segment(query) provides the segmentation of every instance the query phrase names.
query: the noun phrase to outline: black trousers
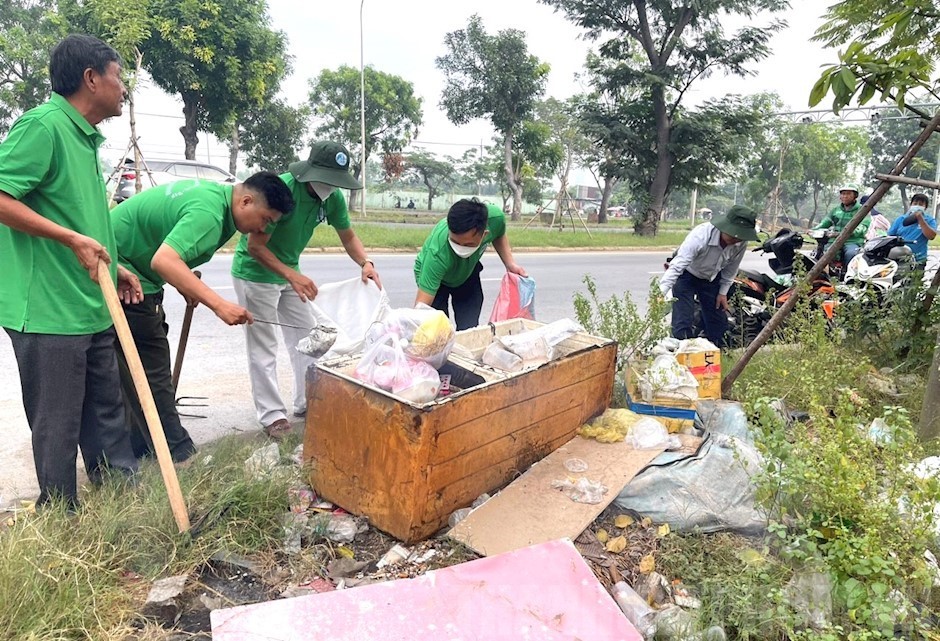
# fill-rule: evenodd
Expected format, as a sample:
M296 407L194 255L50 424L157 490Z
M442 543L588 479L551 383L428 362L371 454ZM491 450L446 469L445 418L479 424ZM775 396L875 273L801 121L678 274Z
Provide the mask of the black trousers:
M8 329L19 370L24 408L31 433L33 456L40 489L39 505L60 497L72 508L78 505L76 471L77 452L80 448L86 471L92 481L99 482L107 467L129 476L137 472L137 464L128 438L116 356L114 351L115 331L111 328L95 334L73 336L25 333Z
M484 298L483 294L480 273L483 269L482 264L478 263L475 269L465 282L456 287L450 287L442 284L438 290L432 303L432 307L449 314L448 303L449 299L453 308L456 327L458 331L478 326Z
M720 275L711 281L700 279L685 270L678 278L672 290L675 299L672 309L672 328L673 336L678 339L689 339L695 337L694 324L694 309L696 304L700 305L702 321L707 339L720 348L724 346L724 337L727 331L728 322L727 313L722 309L715 308L720 286Z
M143 302L136 304L122 304L136 346L147 377L172 458L176 462L184 461L195 453L196 448L187 430L182 426L176 406L176 391L173 387L166 319L162 304L164 295L160 293L144 296ZM155 450L137 393L127 363L120 345L116 343L120 368L120 379L126 403L131 442L134 454L139 458L155 456Z

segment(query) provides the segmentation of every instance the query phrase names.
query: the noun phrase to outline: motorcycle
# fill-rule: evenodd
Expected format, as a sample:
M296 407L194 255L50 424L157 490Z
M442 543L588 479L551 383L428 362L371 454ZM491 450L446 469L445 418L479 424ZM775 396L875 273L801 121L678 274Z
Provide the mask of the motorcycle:
M838 236L841 232L830 229L814 229L808 231L808 235L817 242L817 246L812 253L811 257L814 262L818 262L822 257L825 252L827 246L831 240ZM844 280L846 266L843 261L844 249L842 253L829 263L826 269L829 274L838 281Z
M882 236L867 241L859 252L847 266L845 274L846 291L854 293L859 289L873 287L879 295L891 289L899 287L907 283L914 269L915 262L912 250L908 247L903 239L897 236Z
M774 236L751 251L774 255L767 261L776 276L748 269L740 269L729 294L729 336L733 344L747 345L761 332L774 314L793 294L796 288L794 275L795 264L800 263L800 272L807 273L816 262L804 253L798 251L804 244L803 235L788 229L782 229ZM828 322L833 320L836 304L836 289L828 276L820 275L810 286L809 297L820 307Z

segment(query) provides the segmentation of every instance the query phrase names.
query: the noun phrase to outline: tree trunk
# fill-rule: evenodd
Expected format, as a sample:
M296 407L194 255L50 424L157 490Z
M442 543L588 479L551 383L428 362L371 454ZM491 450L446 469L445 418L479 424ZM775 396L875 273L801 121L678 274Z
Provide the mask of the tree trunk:
M598 215L598 224L607 223L608 219L608 211L610 199L612 195L613 189L618 179L612 176L605 176L604 181L601 200Z
M940 436L940 334L938 338L929 372L918 427L918 436L921 442L926 442Z
M511 191L513 204L512 203L511 220L516 221L521 219L522 197L522 187L516 180L512 164L512 130L505 133L504 148L504 167L507 183Z
M196 147L199 141L197 134L197 124L196 120L198 105L198 100L194 94L182 93L183 104L184 125L179 129L184 139L185 148L184 155L187 160L195 160Z
M813 210L808 221L807 227L811 229L818 214L818 205L819 207L818 198L819 193L818 190L814 190L813 195Z
M239 130L236 122L232 127L231 137L229 146L230 150L229 165L229 173L235 176L237 168L237 161L240 149L239 142Z
M133 152L135 171L135 193L140 193L142 190L142 158L139 145L137 143L135 102L133 90L128 95L129 120L131 140L133 141ZM121 158L122 164L125 159ZM138 75L139 73L139 65L138 67Z
M899 183L898 185L901 198L903 211L907 213L909 206L909 200L907 194L907 185L903 183Z
M348 208L351 211L356 211L359 207L359 198L361 198L362 190L350 190ZM357 164L353 166L353 173L354 177L357 181L360 180L361 172L361 165Z
M674 159L669 150L669 145L671 133L671 124L667 110L664 91L661 87L652 87L652 97L656 129L656 141L657 164L649 192L649 205L635 225L635 233L644 236L652 236L656 234L661 215L669 188L671 177L671 171Z
M428 189L427 211L431 211L433 199L435 195L435 191L434 188L425 176L424 183Z

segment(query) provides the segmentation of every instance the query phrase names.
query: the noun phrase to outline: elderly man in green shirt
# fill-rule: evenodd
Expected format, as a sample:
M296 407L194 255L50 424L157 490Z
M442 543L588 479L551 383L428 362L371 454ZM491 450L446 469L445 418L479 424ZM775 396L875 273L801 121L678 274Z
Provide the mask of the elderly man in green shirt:
M79 447L89 479L99 481L106 466L132 476L138 467L128 439L114 347L115 332L96 277L99 261L107 262L125 300L139 300L141 293L138 279L111 260L116 256L115 239L108 212L107 198L97 152L104 139L96 125L104 119L121 114L125 94L119 56L110 46L88 35L70 35L53 48L49 68L53 94L47 102L26 112L14 123L0 149L0 262L4 266L0 286L0 324L10 337L20 373L23 402L32 437L32 449L40 491L38 506L60 497L71 511L78 507L76 460Z
M241 238L231 267L237 299L253 314L285 324L281 329L293 371L293 414L300 417L306 412L305 373L313 359L296 351L297 342L307 334L306 329L316 324L308 302L317 296L317 287L312 279L300 272L299 258L319 223L326 222L334 228L350 258L360 267L363 284L372 279L381 288L379 276L360 241L351 228L346 201L339 188L361 189L361 184L349 174L349 151L339 143L323 141L313 143L308 159L291 164L288 172L280 177L290 189L297 204L294 213L271 230L253 233ZM266 434L276 440L291 431L286 408L278 390L276 361L277 337L273 325L246 325L246 341L249 363L249 374L257 416Z
M180 463L193 455L195 447L188 433L181 424L175 401L163 300L163 284L170 283L189 301L204 304L228 325L251 323L254 319L248 310L223 298L192 273L191 269L206 262L238 231L244 234L259 233L271 227L294 209L294 201L290 191L276 174L260 171L236 186L188 179L146 191L123 202L112 210L112 215L120 263L140 278L144 295L141 303L123 301L124 309L151 388L173 460ZM154 456L153 446L127 365L121 353L121 381L130 414L131 440L136 457Z
M453 308L457 329L462 330L477 326L484 298L480 276L482 270L481 257L491 243L508 271L526 277L526 271L515 263L506 233L505 214L499 207L481 202L474 198L459 200L450 208L446 219L438 222L425 242L415 261L414 272L418 288L415 304L424 303L449 314L449 303Z

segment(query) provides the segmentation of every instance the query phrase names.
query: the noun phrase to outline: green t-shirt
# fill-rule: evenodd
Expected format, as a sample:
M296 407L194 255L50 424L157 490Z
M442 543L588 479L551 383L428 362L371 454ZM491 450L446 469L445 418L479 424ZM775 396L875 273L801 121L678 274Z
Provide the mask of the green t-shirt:
M176 251L188 267L193 268L210 260L218 248L225 244L236 231L231 209L233 186L207 181L185 180L147 190L126 200L112 210L112 215L120 263L139 277L145 295L160 292L166 281L151 267L152 258L161 245L165 243Z
M64 97L53 93L49 101L23 114L14 124L0 148L0 189L49 220L98 241L114 259L116 247L97 150L105 138ZM69 248L53 240L32 236L0 224L0 326L26 333L69 335L86 335L106 330L112 323L99 285L93 281ZM112 277L116 277L116 262L111 262Z
M304 183L300 183L289 172L279 176L291 190L296 205L291 215L280 220L271 233L266 247L283 263L294 270L299 270L299 257L309 241L317 225L324 221L339 231L350 228L347 204L342 192L336 188L324 202L308 193ZM239 241L233 261L231 272L235 277L252 282L286 284L286 280L264 267L248 253L248 236L244 234Z
M446 218L438 222L425 242L415 261L414 270L417 285L422 291L435 295L441 284L451 287L457 287L467 280L480 260L488 245L505 234L505 213L495 205L487 204L488 215L487 228L489 233L484 235L481 245L470 257L462 258L456 255L449 243L449 231Z

